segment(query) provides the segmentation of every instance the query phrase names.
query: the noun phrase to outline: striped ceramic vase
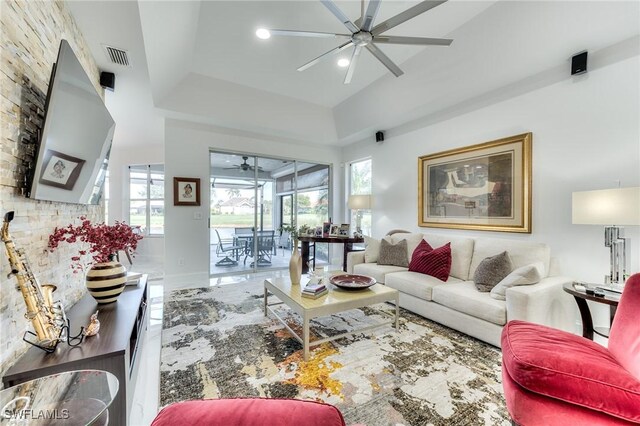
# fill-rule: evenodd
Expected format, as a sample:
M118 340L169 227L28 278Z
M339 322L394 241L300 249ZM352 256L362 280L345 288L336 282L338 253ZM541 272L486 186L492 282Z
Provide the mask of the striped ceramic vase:
M93 265L86 275L86 285L89 292L99 304L105 304L115 302L124 289L126 281L126 270L124 266L118 262L113 261L104 263L97 263Z

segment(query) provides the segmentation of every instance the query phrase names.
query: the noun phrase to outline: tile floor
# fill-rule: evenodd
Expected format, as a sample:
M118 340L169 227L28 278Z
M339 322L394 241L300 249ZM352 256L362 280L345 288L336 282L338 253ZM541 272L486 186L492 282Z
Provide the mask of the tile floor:
M177 284L165 281L162 275L162 265L155 262L151 262L141 258L137 258L132 270L149 274L149 282L150 314L149 327L144 337L136 386L134 392L132 406L129 421L130 426L147 426L152 422L159 410L160 362L163 303L164 293L175 289L222 285L231 285L249 279L273 277L277 277L283 274L288 274L288 270L270 271L261 272L253 274L235 275L211 278L206 282L194 282L186 284Z

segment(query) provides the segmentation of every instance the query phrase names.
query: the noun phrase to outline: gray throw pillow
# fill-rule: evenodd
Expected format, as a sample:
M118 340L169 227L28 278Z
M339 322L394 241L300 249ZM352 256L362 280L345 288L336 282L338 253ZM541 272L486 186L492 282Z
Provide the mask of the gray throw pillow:
M488 292L508 275L514 269L510 258L507 252L505 251L497 255L488 257L481 261L476 270L473 279L477 289L481 292Z
M407 240L402 240L395 244L393 244L385 239L381 240L378 262L379 265L391 265L395 266L408 267Z
M536 263L518 268L513 271L502 280L494 287L492 289L490 293L491 297L498 300L506 300L506 289L516 286L529 285L538 283L542 278L544 269L544 265L541 261Z

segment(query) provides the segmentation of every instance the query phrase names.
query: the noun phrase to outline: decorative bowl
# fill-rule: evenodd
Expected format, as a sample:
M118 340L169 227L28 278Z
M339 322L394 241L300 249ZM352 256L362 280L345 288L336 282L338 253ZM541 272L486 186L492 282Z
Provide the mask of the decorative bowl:
M342 275L337 275L330 278L330 283L340 288L347 290L356 290L365 289L372 286L376 283L376 279L372 277L363 275L351 274L340 274Z

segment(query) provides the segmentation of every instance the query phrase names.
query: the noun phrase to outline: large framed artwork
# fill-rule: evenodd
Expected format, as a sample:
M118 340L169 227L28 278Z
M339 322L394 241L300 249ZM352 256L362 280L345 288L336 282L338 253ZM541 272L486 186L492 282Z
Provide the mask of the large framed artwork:
M445 228L531 233L531 165L532 133L526 133L480 144L422 156L418 159L419 226Z
M39 179L39 183L72 191L85 162L86 161L54 150L47 149L44 156L42 171Z
M200 179L196 178L174 177L173 181L174 183L174 206L200 206Z

